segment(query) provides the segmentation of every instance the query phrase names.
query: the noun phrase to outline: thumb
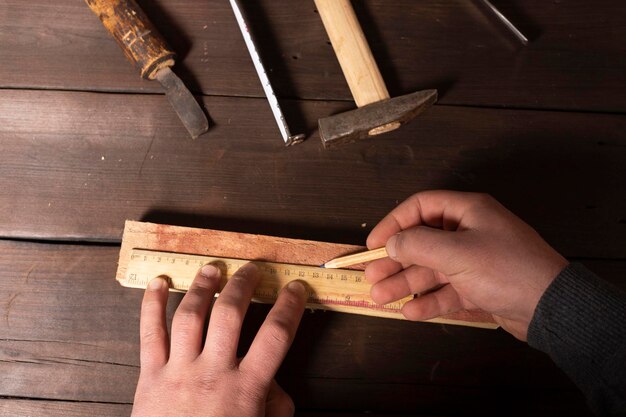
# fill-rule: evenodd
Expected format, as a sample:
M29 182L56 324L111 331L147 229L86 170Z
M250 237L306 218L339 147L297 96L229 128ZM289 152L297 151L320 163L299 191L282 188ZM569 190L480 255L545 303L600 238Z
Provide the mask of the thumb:
M266 403L265 412L265 417L293 417L295 410L295 405L290 397L278 384L275 380L272 380Z
M390 258L404 265L418 265L430 268L448 275L458 273L458 266L463 264L467 256L466 249L464 249L462 232L446 231L425 226L417 226L405 230L392 236L387 242L386 248Z

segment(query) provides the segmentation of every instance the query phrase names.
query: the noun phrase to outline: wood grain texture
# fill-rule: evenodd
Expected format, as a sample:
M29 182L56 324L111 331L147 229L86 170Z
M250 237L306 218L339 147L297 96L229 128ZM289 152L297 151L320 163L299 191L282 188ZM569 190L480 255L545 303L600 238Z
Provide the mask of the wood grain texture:
M348 254L365 251L366 247L298 239L291 239L245 233L235 233L216 230L182 227L142 222L126 221L117 269L116 278L120 282L125 280L133 248L140 249L188 254L295 264L313 266L323 265L327 260ZM431 322L489 328L497 327L491 315L480 311L461 311L430 320ZM335 306L336 310L355 314L376 315L347 307ZM364 265L353 265L351 269L364 270ZM397 311L387 317L401 318Z
M497 416L517 403L513 415L532 416L551 414L579 416L588 415L582 396L548 358L500 330L493 331L451 326L380 319L333 313L306 313L293 346L278 376L278 380L292 396L301 411L325 410L380 413ZM131 404L138 374L138 320L142 291L122 288L115 281L115 264L119 247L109 247L0 241L0 361L0 397L34 398L59 401ZM595 271L626 289L626 262L594 261L585 264ZM244 326L239 352L244 353L268 310L268 306L252 305ZM0 410L66 409L64 404L28 403L0 400ZM97 415L104 412L97 405L75 404L66 408L69 415ZM169 320L180 299L180 294L171 294L168 309Z
M128 404L77 403L75 402L53 401L37 401L18 399L0 399L0 414L7 416L16 417L53 416L76 417L90 416L93 417L128 417L131 413L132 406Z
M391 6L387 0L355 1L356 12L392 97L427 88L438 88L442 94L440 103L470 105L625 112L626 66L624 51L626 3L620 0L568 0L553 2L536 0L494 3L532 39L528 48L520 49L469 0L396 0ZM86 6L79 1L7 0L3 4L0 29L0 86L111 91L161 92L159 84L141 81ZM140 5L182 59L176 71L193 90L206 94L262 96L262 90L228 3L220 0L143 0ZM278 97L351 100L351 95L311 0L263 0L244 4Z
M0 414L14 417L53 416L76 417L88 416L95 417L127 417L130 415L132 406L128 404L81 403L58 401L36 401L9 399L0 399ZM301 411L297 410L295 416L298 417L363 417L363 413L354 412L318 411ZM388 417L387 413L379 414L367 413L367 417ZM416 414L394 414L395 417L401 417L416 416ZM430 417L424 414L419 413L419 417ZM438 414L437 417L446 417Z
M227 1L216 0L139 0L140 5L181 58L175 70L192 91L206 95L203 102L216 125L208 135L193 143L166 100L158 83L141 80L82 0L5 0L0 8L0 238L51 239L57 245L0 240L0 415L128 416L138 374L138 319L142 292L120 288L114 279L119 247L58 243L62 240L120 241L124 219L129 219L360 245L376 222L407 196L419 190L442 188L489 192L537 229L556 248L569 257L623 259L586 261L587 266L626 289L626 168L626 112L625 2L619 0L493 1L532 40L528 48L520 48L469 0L359 0L352 3L392 97L427 88L439 88L441 102L415 122L389 135L325 153L315 132L306 143L285 150L265 99L225 97L262 97L262 90ZM294 399L300 416L409 415L502 416L589 415L582 396L548 358L502 332L325 313L306 313L294 344L277 378ZM243 2L277 93L293 130L314 132L318 118L354 108L350 93L312 0L264 0ZM244 354L269 307L253 305L245 322L240 349ZM181 295L171 295L167 314L170 319ZM84 90L88 92L54 91L22 91L18 89ZM506 110L511 108L562 110L581 112Z
M435 106L417 121L387 135L326 153L315 133L306 143L285 149L265 99L207 97L204 102L216 125L202 140L192 141L163 96L0 90L0 183L0 237L120 241L125 219L343 243L363 244L369 231L387 212L416 191L439 188L489 192L535 228L560 251L569 256L620 258L626 256L626 138L626 118L614 115L479 109ZM318 117L344 109L342 103L293 101L288 108L302 108L305 126L314 126Z

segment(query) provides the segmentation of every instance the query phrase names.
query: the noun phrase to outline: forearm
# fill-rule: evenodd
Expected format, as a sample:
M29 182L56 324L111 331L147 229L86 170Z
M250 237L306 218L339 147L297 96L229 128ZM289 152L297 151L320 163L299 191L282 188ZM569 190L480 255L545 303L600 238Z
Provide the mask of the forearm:
M528 331L528 343L533 347L547 353L562 370L570 377L585 394L593 411L601 415L623 415L626 411L626 294L598 277L580 264L573 263L563 270L546 291L538 304Z

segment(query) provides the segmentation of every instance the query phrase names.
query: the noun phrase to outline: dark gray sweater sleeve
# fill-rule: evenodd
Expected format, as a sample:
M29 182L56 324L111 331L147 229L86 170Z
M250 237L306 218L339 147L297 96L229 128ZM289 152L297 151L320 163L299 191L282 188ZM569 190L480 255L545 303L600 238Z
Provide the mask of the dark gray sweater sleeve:
M572 263L560 273L543 295L538 304L528 330L528 342L531 346L548 354L552 359L574 382L584 393L591 409L598 415L626 416L626 293L599 278L580 264Z

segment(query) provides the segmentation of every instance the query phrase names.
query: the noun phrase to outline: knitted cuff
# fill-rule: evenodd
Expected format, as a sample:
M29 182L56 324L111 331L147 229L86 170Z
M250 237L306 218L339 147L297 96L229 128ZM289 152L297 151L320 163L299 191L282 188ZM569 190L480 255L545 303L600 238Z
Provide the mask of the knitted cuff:
M528 341L529 345L548 354L553 360L578 386L585 394L592 409L598 414L607 415L626 412L626 293L599 278L579 263L572 263L562 271L545 292L538 304L528 330Z

